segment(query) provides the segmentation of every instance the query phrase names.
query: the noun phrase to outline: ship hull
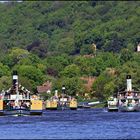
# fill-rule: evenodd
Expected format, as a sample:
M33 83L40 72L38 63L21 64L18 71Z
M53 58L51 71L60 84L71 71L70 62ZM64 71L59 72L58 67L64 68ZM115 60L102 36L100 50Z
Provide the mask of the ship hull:
M14 115L19 116L30 115L30 111L29 110L19 109L16 109L12 110L5 110L3 111L3 115Z
M108 108L108 112L117 112L118 110L118 108Z
M4 111L2 110L0 110L0 116L3 116L4 115Z
M10 115L13 116L22 116L35 115L42 115L42 110L29 110L19 109L16 109L12 110L6 110L0 111L0 116Z
M46 110L76 110L77 108L77 104L73 106L72 105L71 107L69 102L61 102L59 101L55 103L52 101L53 102L48 102L48 104L46 106Z
M119 106L119 111L122 112L136 112L140 111L140 106L138 105L134 105L136 106Z
M30 115L42 115L43 111L41 110L30 110Z
M55 108L51 107L53 108L46 107L46 110L57 110L57 107L53 107Z

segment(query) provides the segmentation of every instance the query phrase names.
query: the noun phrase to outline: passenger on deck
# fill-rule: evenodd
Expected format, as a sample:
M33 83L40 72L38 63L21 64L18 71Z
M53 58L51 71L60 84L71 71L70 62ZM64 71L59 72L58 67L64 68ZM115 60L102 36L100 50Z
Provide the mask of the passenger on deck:
M19 104L18 101L15 101L15 109L18 109L19 108Z
M136 92L134 96L137 97L137 93Z
M10 101L10 105L11 109L13 109L15 105L14 101Z
M30 107L30 102L26 102L26 105L29 110Z
M26 102L22 102L22 108L27 108Z

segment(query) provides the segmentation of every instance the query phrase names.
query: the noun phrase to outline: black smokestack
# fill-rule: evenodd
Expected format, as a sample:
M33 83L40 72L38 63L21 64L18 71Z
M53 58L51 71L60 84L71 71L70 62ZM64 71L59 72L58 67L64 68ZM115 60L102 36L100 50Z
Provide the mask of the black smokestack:
M126 75L126 79L131 79L131 75Z
M17 71L15 69L13 72L13 75L18 75Z

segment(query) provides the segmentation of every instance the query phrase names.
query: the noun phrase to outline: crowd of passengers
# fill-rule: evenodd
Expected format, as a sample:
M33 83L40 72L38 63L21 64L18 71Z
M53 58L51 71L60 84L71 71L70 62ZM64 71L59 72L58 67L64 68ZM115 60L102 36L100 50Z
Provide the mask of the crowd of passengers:
M19 102L15 101L9 101L6 105L7 108L10 109L20 109L18 108L23 109L29 109L30 107L30 102L28 101L17 101Z

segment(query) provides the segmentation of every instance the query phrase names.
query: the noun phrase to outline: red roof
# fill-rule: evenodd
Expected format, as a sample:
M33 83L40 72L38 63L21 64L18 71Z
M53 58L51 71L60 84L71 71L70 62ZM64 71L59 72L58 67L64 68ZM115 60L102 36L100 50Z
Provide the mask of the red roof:
M41 86L37 86L37 89L38 93L42 93L46 92L50 90L51 92L52 84L52 83L48 81L46 82L42 85Z

